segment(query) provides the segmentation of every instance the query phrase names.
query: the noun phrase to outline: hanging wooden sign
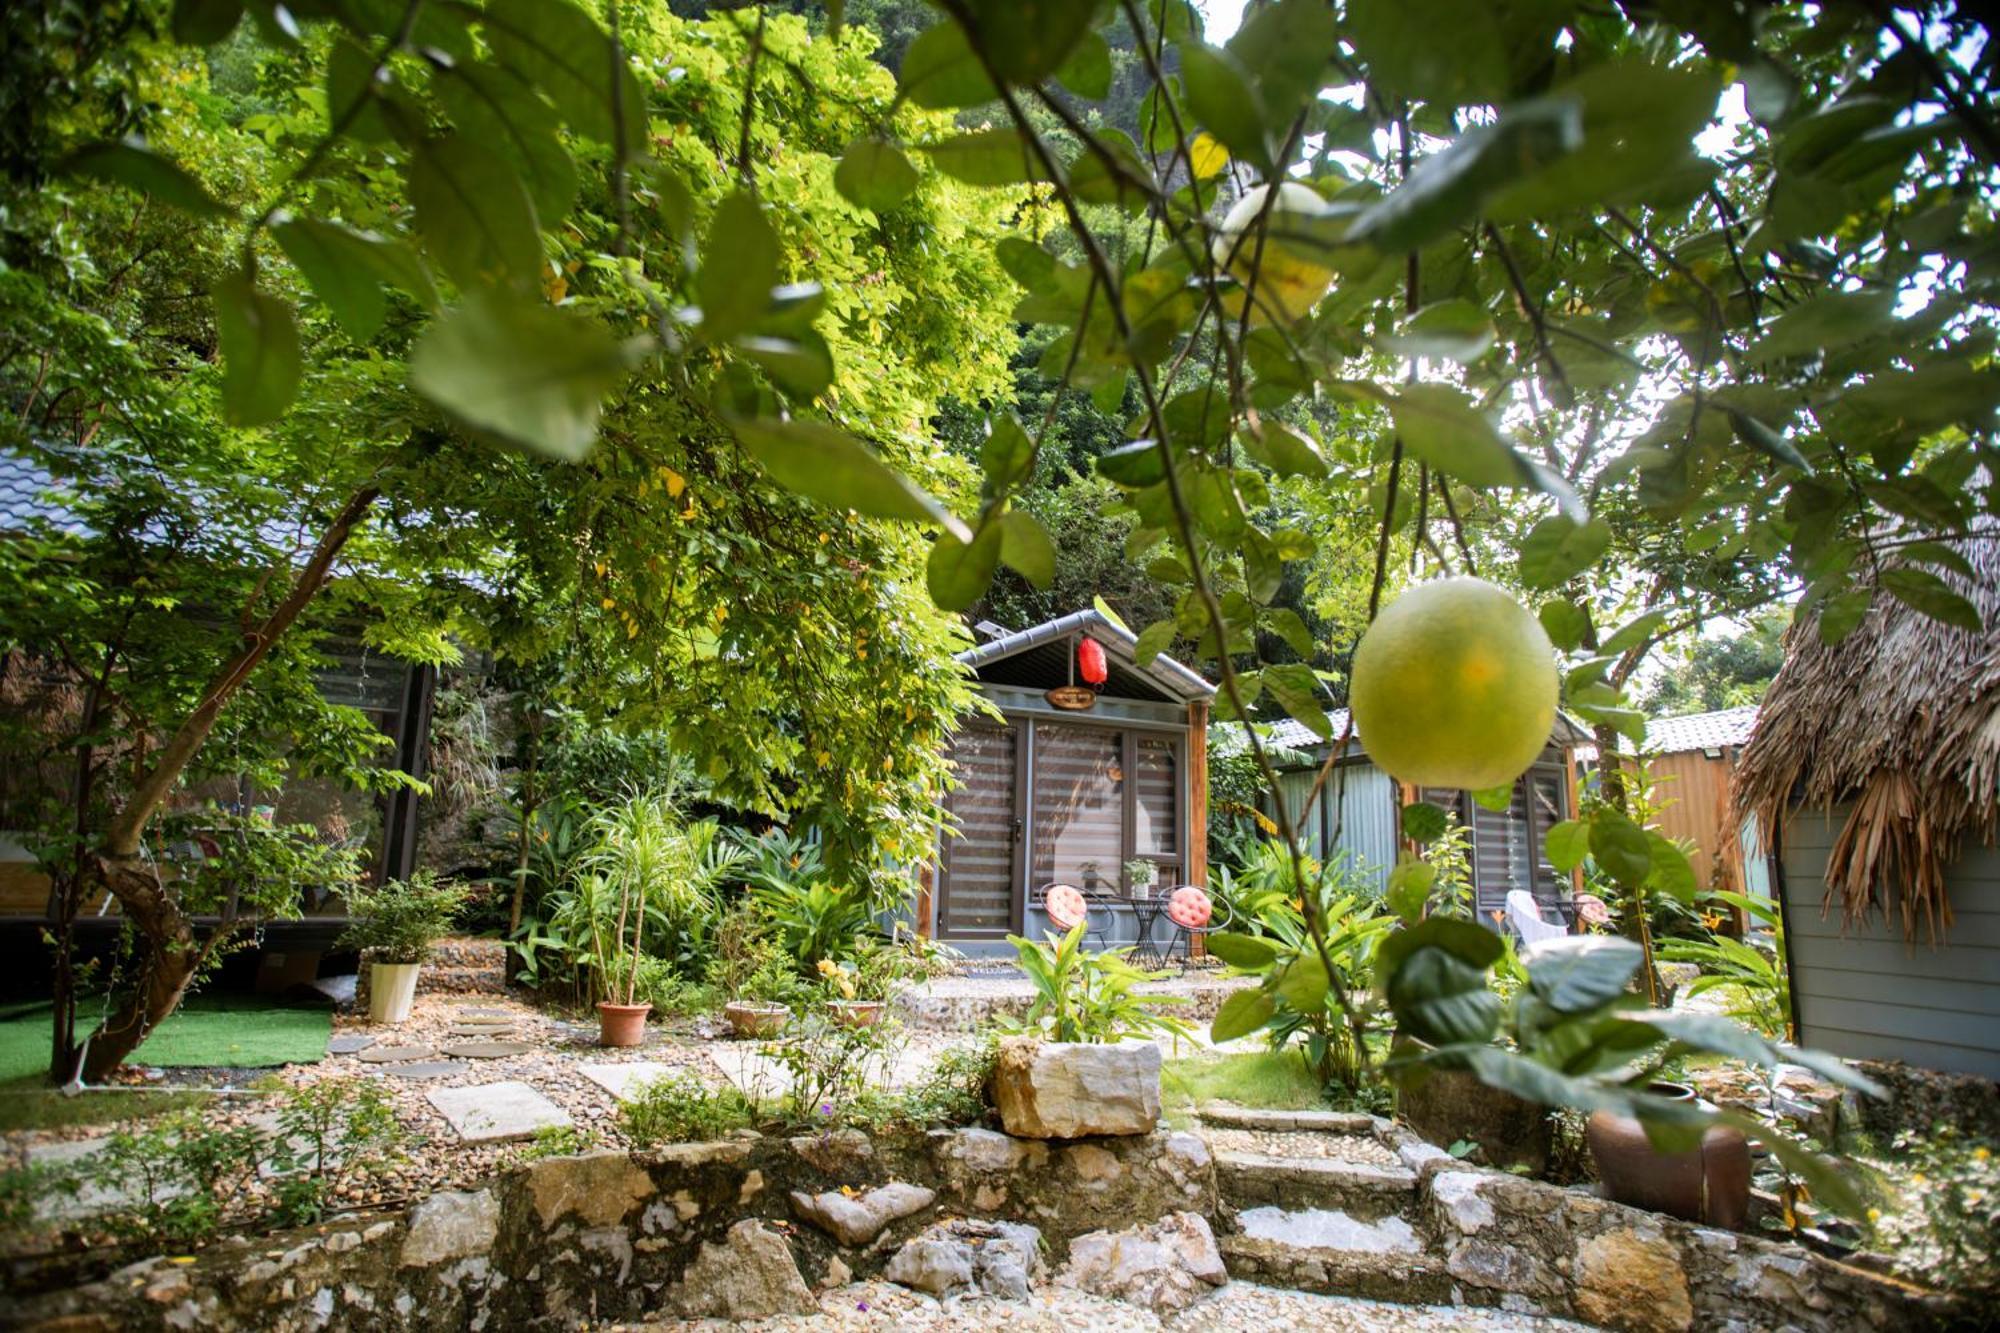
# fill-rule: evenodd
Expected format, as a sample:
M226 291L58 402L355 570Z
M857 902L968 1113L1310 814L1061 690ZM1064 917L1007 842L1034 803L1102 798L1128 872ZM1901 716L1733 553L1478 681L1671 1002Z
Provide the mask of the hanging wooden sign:
M1063 685L1047 690L1045 696L1048 702L1056 708L1072 711L1082 711L1092 709L1097 699L1096 693L1090 688L1074 685Z

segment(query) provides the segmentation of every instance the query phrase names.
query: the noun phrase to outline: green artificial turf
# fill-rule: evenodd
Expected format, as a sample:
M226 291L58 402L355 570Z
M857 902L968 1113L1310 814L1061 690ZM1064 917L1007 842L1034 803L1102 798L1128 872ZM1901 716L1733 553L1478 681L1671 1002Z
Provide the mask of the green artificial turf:
M0 1082L0 1132L39 1130L131 1122L212 1100L217 1094L203 1090L120 1089L113 1091L89 1091L73 1097L49 1086L40 1073Z
M331 1007L286 1005L262 997L210 995L193 997L163 1023L134 1053L131 1063L158 1066L253 1068L323 1060L332 1025ZM50 1009L45 1004L34 1011L0 1021L0 1081L37 1076L47 1071L50 1046ZM86 1003L86 1014L97 1012Z
M1296 1049L1219 1055L1212 1053L1165 1060L1162 1069L1162 1099L1169 1113L1189 1111L1201 1104L1224 1101L1255 1109L1290 1110L1317 1109L1326 1105L1321 1087Z

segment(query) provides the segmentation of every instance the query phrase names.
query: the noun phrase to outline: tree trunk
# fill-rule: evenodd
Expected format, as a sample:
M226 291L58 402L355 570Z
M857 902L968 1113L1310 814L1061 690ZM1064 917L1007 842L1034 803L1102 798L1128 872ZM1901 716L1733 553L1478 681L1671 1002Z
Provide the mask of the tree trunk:
M94 858L84 882L96 881L118 898L138 936L142 971L132 992L86 1043L83 1073L85 1082L98 1082L125 1059L179 1004L206 954L194 937L192 924L164 892L155 875L138 861Z
M1660 1007L1663 990L1656 966L1643 888L1624 889L1626 899L1622 933L1642 949L1641 973L1648 1002L1652 1007ZM1629 803L1622 757L1618 749L1621 734L1609 724L1599 724L1592 729L1598 752L1600 791L1605 801L1622 814L1628 812Z

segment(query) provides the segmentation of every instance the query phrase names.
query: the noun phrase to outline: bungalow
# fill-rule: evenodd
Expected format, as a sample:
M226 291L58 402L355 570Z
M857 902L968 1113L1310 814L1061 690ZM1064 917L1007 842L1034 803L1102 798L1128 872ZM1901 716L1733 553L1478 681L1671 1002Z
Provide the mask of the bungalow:
M1709 888L1767 898L1771 895L1770 861L1757 820L1737 818L1732 812L1737 765L1756 723L1758 708L1754 705L1653 720L1647 726L1644 750L1650 772L1661 784L1656 795L1665 803L1658 820L1661 833L1687 847L1698 883Z
M954 737L950 756L958 784L945 801L951 822L917 909L918 930L973 955L1008 952L1008 934L1038 936L1048 923L1040 897L1050 883L1072 884L1095 902L1107 943L1130 942L1137 937L1130 868L1150 862L1159 888L1206 883L1207 722L1215 687L1188 667L1160 655L1142 669L1133 656L1135 636L1095 610L1083 610L1015 633L983 625L986 641L957 655L996 714L967 717Z

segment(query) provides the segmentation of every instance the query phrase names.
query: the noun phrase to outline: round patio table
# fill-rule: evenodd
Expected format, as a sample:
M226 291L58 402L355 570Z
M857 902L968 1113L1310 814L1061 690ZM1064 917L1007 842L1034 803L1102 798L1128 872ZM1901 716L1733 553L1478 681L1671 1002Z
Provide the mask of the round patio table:
M1127 896L1122 900L1132 908L1135 924L1135 942L1133 948L1133 958L1143 965L1157 968L1165 965L1167 954L1154 940L1154 927L1169 905L1166 894L1149 897Z

